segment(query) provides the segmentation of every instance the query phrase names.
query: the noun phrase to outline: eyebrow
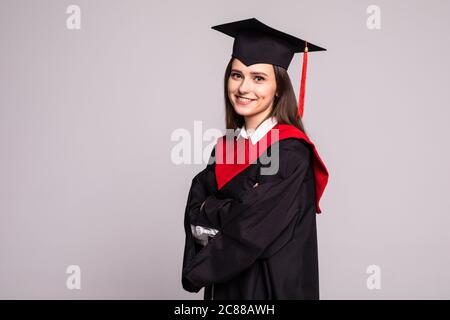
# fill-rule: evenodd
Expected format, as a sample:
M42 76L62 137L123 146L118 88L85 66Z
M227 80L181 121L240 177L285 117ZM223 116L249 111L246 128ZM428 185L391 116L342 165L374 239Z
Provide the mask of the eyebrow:
M255 75L263 75L267 77L269 76L263 72L250 72L250 74ZM236 69L232 69L231 72L234 72L232 71L242 73L241 71Z

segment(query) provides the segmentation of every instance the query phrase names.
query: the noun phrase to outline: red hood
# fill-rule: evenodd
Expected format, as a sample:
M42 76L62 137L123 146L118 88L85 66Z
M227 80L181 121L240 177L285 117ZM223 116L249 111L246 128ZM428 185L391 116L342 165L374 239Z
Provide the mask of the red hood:
M328 181L329 174L314 145L304 132L292 125L284 124L277 124L255 145L249 143L249 139L245 139L244 144L238 144L235 137L226 141L226 136L220 137L217 142L215 154L216 160L215 171L218 190L219 190L237 175L257 160L272 143L289 138L295 138L304 140L312 147L313 153L312 168L315 179L316 203L317 214L322 212L319 206L319 201L324 191ZM237 153L238 146L245 146L245 159L240 159L239 163L237 156L239 154L243 155L242 151ZM227 149L229 154L233 151L234 159L230 160L226 163ZM278 129L278 134L273 130Z

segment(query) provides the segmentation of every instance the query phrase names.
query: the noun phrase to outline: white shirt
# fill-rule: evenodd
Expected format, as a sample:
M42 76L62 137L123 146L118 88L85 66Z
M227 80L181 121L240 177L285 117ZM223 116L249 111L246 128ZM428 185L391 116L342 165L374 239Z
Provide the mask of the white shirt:
M209 228L200 226L195 226L191 224L191 231L196 241L204 246L206 246L210 237L214 237L218 232L218 230L213 228Z
M250 139L253 145L254 145L272 129L277 123L277 121L275 117L270 117L262 122L256 129L257 130L249 129L251 130L246 130L245 125L241 128L239 132L238 139L241 138L248 139L250 136Z

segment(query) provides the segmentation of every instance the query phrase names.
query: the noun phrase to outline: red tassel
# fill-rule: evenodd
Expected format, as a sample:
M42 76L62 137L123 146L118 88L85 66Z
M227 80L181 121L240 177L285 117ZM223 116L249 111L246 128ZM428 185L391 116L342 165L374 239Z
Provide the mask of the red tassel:
M305 44L305 50L303 56L303 61L302 72L299 96L298 109L298 117L303 118L304 106L305 89L306 83L306 76L308 57L308 51L307 44Z

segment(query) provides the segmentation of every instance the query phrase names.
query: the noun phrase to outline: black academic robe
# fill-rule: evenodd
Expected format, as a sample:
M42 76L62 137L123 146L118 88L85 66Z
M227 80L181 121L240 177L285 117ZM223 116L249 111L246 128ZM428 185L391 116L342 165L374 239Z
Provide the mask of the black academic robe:
M312 147L301 139L289 138L276 142L265 151L270 155L274 145L278 143L279 159L279 171L273 175L261 175L261 167L266 166L258 160L236 176L218 191L215 177L214 162L210 164L193 178L189 193L185 212L184 223L186 236L183 262L182 279L183 288L190 292L197 292L205 286L204 299L319 299L318 249L317 244L315 190L313 173L311 167ZM196 242L191 232L191 224L220 230L204 247Z

